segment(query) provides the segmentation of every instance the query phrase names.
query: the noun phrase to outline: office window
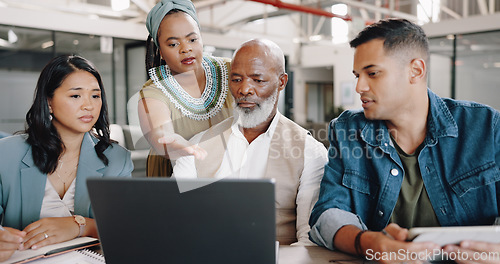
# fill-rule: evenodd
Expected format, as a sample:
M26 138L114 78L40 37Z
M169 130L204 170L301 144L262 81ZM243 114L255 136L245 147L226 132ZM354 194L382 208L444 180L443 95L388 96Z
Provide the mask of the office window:
M457 36L456 80L456 98L475 101L487 104L497 109L500 109L500 103L498 99L500 96L500 88L499 84L500 78L500 31L494 32L460 35Z
M24 129L25 116L32 103L33 95L38 77L41 70L52 57L53 51L51 48L45 48L44 43L49 43L52 39L52 35L50 31L28 29L9 26L0 26L0 90L2 94L0 97L0 131L11 133Z
M107 95L110 120L113 123L127 124L126 104L128 99L127 95L128 89L127 85L132 85L137 91L147 79L144 66L145 41L141 41L125 39L118 39L93 35L14 27L0 24L0 86L1 94L0 99L0 130L9 133L13 133L24 129L25 116L32 102L37 80L42 69L54 56L61 54L75 54L83 56L93 62L101 74ZM133 52L129 52L131 45L135 48ZM128 52L130 58L126 59Z
M428 75L429 87L437 94L442 97L452 97L451 93L452 89L452 78L453 70L452 66L454 61L453 56L454 52L453 47L453 40L454 36L453 36L430 39L429 42L431 54L430 55Z
M115 50L114 55L116 78L117 102L125 102L127 104L117 110L119 114L125 118L124 120L118 120L118 123L124 123L134 125L138 125L137 103L139 99L139 91L148 79L148 77L145 66L146 42L144 41L135 41L123 39L115 39Z
M116 120L115 114L116 114L115 102L116 104L114 89L112 52L113 54L112 38L90 35L59 32L55 32L55 50L57 54L74 54L79 55L91 61L97 68L101 76L106 93L109 113L109 118L113 124Z
M307 121L309 122L316 123L329 122L332 117L334 111L333 98L333 83L306 83L307 101Z
M500 73L500 31L495 31L491 32L487 32L449 36L430 39L430 45L431 55L429 71L429 84L431 89L436 91L440 96L451 97L462 100L470 100L489 105L496 109L500 109L500 103L497 99L500 95L500 88L498 85Z

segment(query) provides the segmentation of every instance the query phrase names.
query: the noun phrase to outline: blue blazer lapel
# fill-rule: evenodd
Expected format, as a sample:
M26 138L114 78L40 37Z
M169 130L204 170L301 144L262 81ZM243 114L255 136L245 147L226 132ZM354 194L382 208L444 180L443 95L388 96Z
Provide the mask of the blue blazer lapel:
M94 177L103 177L102 171L105 167L105 165L98 157L94 149L95 143L92 137L89 133L86 133L83 139L81 148L76 180L75 201L75 213L80 215L93 217L90 204L90 200L88 194L86 182L87 178Z
M25 167L20 170L21 192L21 204L22 222L21 224L22 228L39 219L43 198L45 194L45 188L47 177L35 165L32 156L32 150L30 146L22 161L26 167Z

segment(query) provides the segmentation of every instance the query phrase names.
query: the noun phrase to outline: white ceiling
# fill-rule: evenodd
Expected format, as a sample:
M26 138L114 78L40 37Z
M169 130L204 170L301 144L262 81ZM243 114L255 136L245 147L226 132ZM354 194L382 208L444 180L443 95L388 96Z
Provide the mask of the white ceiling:
M217 36L246 38L245 34L262 35L288 43L292 40L307 44L315 41L312 37L318 37L326 42L331 41L328 28L324 28L328 17L309 14L317 11L329 13L332 5L339 3L347 4L348 12L345 18L352 19L350 23L352 31L358 31L366 25L384 17L403 17L424 25L424 21L417 18L417 9L429 4L440 4L433 7L440 12L429 11L428 21L438 18L442 21L450 21L455 22L464 18L500 14L500 0L282 0L193 0L196 7L204 35L223 46L225 40L218 40ZM130 0L130 5L126 10L117 11L112 9L111 4L112 0L0 0L0 24L14 25L26 27L37 27L61 31L119 37L144 40L146 35L144 23L148 11L155 5L158 0ZM10 21L1 20L8 15L12 16ZM278 8L279 4L287 8ZM24 13L15 13L22 9ZM34 20L26 24L26 20Z
M473 15L485 15L497 12L500 4L500 0L427 0L309 0L259 0L256 2L267 2L276 5L293 5L319 9L324 9L336 3L346 3L350 8L349 16L362 18L367 21L377 20L382 16L404 17L416 21L416 9L418 5L434 4L440 7L440 17L458 19ZM143 22L147 13L159 0L128 0L130 4L129 8L121 11L116 11L111 8L112 1L124 1L122 0L0 0L0 6L16 7L41 11L46 10L83 15L89 15L135 22ZM215 12L228 6L235 7L233 11L241 17L241 22L260 18L257 16L249 14L248 9L242 9L249 0L193 0L198 12ZM285 8L269 8L267 16L286 15L296 12ZM266 14L260 14L261 18Z

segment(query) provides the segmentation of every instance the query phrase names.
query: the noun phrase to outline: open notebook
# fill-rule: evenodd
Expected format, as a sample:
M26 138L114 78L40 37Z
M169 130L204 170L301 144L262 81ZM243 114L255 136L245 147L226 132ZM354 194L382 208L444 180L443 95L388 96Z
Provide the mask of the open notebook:
M43 262L46 263L56 263L50 261L51 260L55 259L58 255L62 256L74 251L86 248L100 244L98 239L87 237L80 237L68 241L56 244L46 246L35 250L31 249L13 252L15 253L6 261L0 263L0 264L9 263L33 263L33 261L43 259L49 259L50 262ZM63 263L77 263L75 262L60 262ZM82 264L87 262L81 262Z
M73 251L58 255L54 257L44 258L38 259L28 263L31 264L101 264L106 262L103 256L94 251L86 249L82 249L84 250Z

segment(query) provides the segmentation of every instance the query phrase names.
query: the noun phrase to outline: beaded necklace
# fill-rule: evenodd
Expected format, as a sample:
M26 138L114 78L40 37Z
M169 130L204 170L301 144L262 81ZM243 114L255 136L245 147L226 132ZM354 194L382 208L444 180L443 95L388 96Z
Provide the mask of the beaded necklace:
M149 76L156 86L161 89L164 94L168 97L170 101L174 103L175 107L181 111L183 115L195 120L206 120L216 115L223 106L228 92L228 70L224 61L219 58L203 56L202 64L206 77L206 81L205 88L200 98L195 98L188 94L173 77L169 68L166 64L149 70Z

